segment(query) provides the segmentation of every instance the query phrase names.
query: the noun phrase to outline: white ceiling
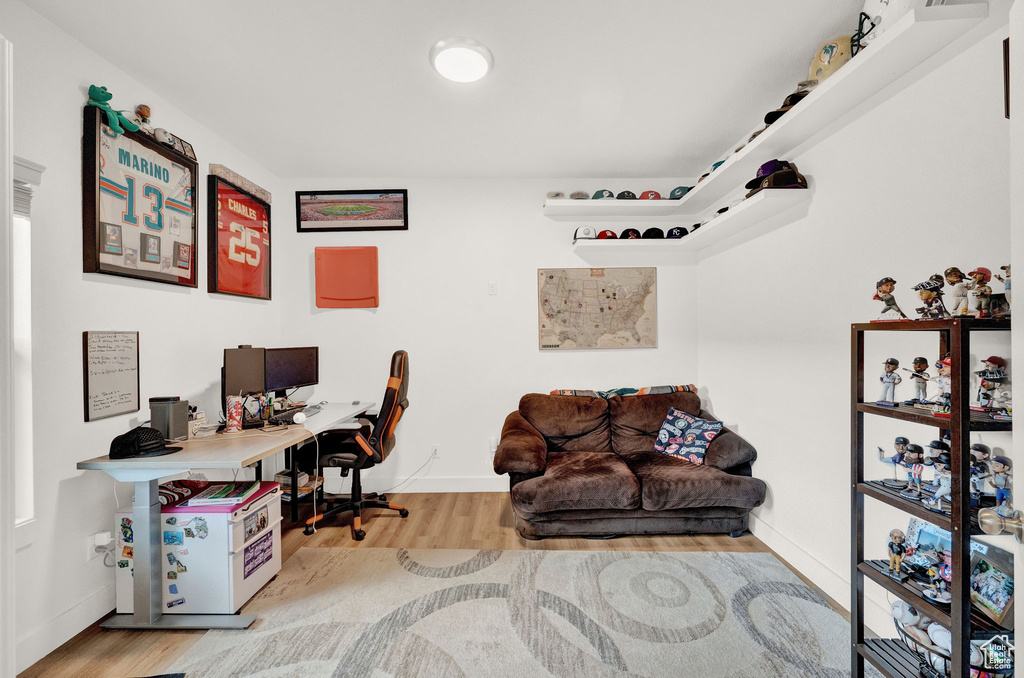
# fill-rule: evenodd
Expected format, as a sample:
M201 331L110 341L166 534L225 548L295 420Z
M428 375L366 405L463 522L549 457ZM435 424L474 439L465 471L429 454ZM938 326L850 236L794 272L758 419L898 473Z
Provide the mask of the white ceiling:
M139 2L24 0L31 7L283 177L693 177L722 157L804 78L814 49L828 37L853 31L863 0L618 0L307 0L288 2L265 0L143 0ZM427 54L435 40L466 36L483 42L494 52L495 70L478 84L459 84L443 80L428 64ZM115 91L115 104L130 108L133 98Z

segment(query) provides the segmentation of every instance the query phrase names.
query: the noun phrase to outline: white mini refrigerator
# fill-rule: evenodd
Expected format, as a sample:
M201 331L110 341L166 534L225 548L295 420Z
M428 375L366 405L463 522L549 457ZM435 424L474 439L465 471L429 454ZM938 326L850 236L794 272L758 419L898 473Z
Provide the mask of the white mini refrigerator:
M163 595L162 613L167 614L233 614L281 569L281 491L278 482L262 482L259 490L241 505L189 507L185 497L162 507L161 524L162 539L160 576ZM131 510L115 513L115 532L118 536L114 554L117 567L115 586L118 613L134 613L133 578L134 548Z

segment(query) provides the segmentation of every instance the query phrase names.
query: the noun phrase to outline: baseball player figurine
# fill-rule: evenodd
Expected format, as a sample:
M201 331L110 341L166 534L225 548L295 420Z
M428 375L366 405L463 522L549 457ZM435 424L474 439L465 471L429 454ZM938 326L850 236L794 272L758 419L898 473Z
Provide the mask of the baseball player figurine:
M1008 304L1011 302L1011 265L1006 265L999 268L1005 272L1005 278L996 273L994 277L1004 284L1004 292L1005 298Z
M907 471L907 482L900 494L905 498L915 500L921 500L921 478L924 466L924 452L922 446L915 444L907 444L902 464Z
M951 601L951 594L949 590L952 576L951 553L948 549L941 553L941 563L931 567L928 572L931 584L931 588L923 591L925 597L935 602L948 603Z
M903 463L904 457L910 444L908 438L900 436L895 438L894 443L894 447L896 454L890 457L885 456L884 450L880 447L877 448L880 461L885 461L893 464L894 468L893 473L893 478L881 481L884 485L894 488L901 488L905 486L905 482L900 480L898 476L898 466Z
M992 276L990 269L983 267L978 267L968 274L974 282L973 289L976 299L974 316L978 318L986 318L991 317L991 300L992 288L988 285Z
M872 299L882 301L885 305L877 320L888 320L907 319L907 317L898 306L893 295L896 282L892 277L884 277L876 283L876 293Z
M952 301L949 307L951 313L955 316L961 316L968 315L967 302L968 289L972 288L974 284L965 282L966 277L960 269L956 267L950 267L945 270L944 274L946 282L952 287Z
M951 484L952 480L951 467L951 457L948 451L942 451L934 458L935 470L934 469L935 477L934 481L938 486L932 499L923 501L923 504L931 510L941 513L945 513L942 503L943 498L948 502L951 502ZM937 442L942 441L933 441L932 446Z
M976 504L980 505L981 496L986 493L986 479L991 476L988 466L991 455L991 449L986 444L976 443L970 446L971 461L970 470L972 499L977 500ZM972 506L977 505L972 501Z
M876 404L885 405L891 407L898 407L898 403L895 400L895 386L903 381L897 372L899 365L899 361L894 358L888 358L883 362L884 372L880 377L880 381L883 385L881 395Z
M927 383L930 378L929 373L925 371L928 366L928 361L923 357L915 357L912 362L913 370L902 368L905 371L911 372L910 379L915 389L914 398L904 401L904 404L911 405L927 402Z
M995 489L996 507L996 512L1003 517L1013 517L1018 514L1012 507L1012 462L1007 458L1000 455L991 459L988 466L991 474L988 480L989 484Z
M930 279L914 286L913 289L918 292L920 298L924 306L915 310L923 319L949 318L950 316L943 303L941 295L941 284L934 280Z
M980 406L985 407L991 407L991 392L985 385L986 382L997 383L1002 383L1006 375L1006 361L1002 358L994 355L982 361L984 369L974 373L981 378L981 384L978 391L978 401Z
M888 549L889 557L889 576L902 582L906 579L908 575L904 574L901 569L903 558L907 551L905 543L905 534L899 529L893 529L889 535Z
M938 376L933 380L939 389L939 393L936 399L936 405L934 409L935 414L948 416L950 412L951 384L951 358L948 353L938 362L934 364L938 372Z

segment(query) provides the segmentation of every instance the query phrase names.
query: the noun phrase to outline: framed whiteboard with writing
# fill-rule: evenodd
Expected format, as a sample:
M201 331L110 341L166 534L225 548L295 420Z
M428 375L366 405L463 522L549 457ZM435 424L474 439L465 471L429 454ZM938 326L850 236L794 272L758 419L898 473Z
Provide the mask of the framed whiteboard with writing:
M84 417L86 422L140 410L139 385L139 332L121 331L84 331L83 336L84 395Z

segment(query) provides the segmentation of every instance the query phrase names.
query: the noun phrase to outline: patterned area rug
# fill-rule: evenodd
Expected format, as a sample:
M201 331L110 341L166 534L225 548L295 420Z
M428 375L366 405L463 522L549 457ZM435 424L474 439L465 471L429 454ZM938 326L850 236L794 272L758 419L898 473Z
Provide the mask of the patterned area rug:
M725 678L849 676L849 624L770 553L495 551L302 548L288 560L279 576L242 610L259 618L245 631L210 631L170 669L197 678L237 676L284 677L450 677L503 676Z

